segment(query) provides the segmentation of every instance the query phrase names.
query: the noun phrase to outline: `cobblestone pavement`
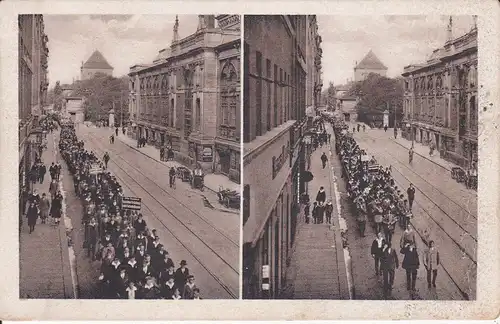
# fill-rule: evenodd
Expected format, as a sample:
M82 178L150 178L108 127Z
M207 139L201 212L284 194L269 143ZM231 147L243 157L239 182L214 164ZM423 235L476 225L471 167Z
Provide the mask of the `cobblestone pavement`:
M161 241L166 247L175 263L185 258L191 271L195 276L204 298L237 298L239 287L239 214L227 213L207 207L201 195L216 195L210 191L201 192L191 189L189 185L178 180L176 189L169 188L168 179L168 166L158 163L122 142L109 143L109 133L90 128L80 126L77 132L78 137L84 140L85 146L99 156L103 156L105 151L109 152L111 158L108 168L117 178L122 185L126 196L136 196L142 199L142 212L149 227L157 229Z
M396 271L394 287L391 299L404 299L455 300L464 299L463 291L468 288L464 285L457 287L458 280L466 278L467 267L472 262L464 262L459 249L449 238L442 232L438 232L439 227L428 215L424 217L425 212L423 208L429 208L418 193L420 182L414 181L417 192L413 210L415 217L413 224L418 234L423 236L424 230L430 231L431 239L435 240L441 254L442 264L438 273L437 288L427 289L426 274L423 264L418 271L417 278L417 294L411 294L406 289L406 275L404 270L400 268ZM370 247L376 236L375 229L367 224L366 235L363 239L359 236L355 219L346 191L344 179L339 179L342 213L347 221L348 233L348 243L352 263L351 270L353 281L355 299L368 299L372 300L383 299L382 282L382 276L375 276L374 261L370 253ZM374 155L380 164L384 166L392 165L395 180L405 194L409 182L400 183L402 177L398 175L394 159L388 155L394 148L386 141L369 138L368 132L355 133L355 137L360 147L366 149L369 154ZM397 226L396 231L392 240L395 248L399 248L399 242L403 230ZM341 166L338 157L332 160L336 176L341 174ZM424 244L419 235L418 244L421 263ZM417 169L417 174L423 170L428 170L432 167L422 164ZM440 212L439 208L435 207L428 211L434 216ZM457 271L451 266L458 262L459 266ZM413 163L432 163L421 161L417 158ZM440 174L441 179L450 175ZM402 148L397 143L391 142L395 146ZM412 172L402 170L405 175ZM400 263L403 256L399 253ZM469 280L464 282L469 286ZM434 197L432 193L426 193Z
M34 232L30 234L26 218L23 218L23 223L20 233L20 298L74 298L66 235L63 221L57 226L50 224L42 224L39 218ZM54 143L56 136L55 134L47 134L47 148L42 154L42 160L47 168L47 172L43 184L37 183L32 187L37 190L39 194L46 193L50 200L49 188L50 178L48 170L52 162L56 161L56 154Z

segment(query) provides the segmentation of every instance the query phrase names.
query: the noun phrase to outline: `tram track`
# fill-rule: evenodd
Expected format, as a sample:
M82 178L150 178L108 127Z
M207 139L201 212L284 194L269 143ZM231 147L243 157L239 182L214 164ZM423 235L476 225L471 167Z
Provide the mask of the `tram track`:
M471 278L467 277L465 281L457 279L456 266L461 263L462 267L466 267L468 271L477 269L477 261L465 247L460 243L465 240L458 241L452 237L447 229L432 215L431 211L424 207L421 202L415 200L413 205L417 205L437 227L445 236L440 238L442 239L446 238L452 242L455 247L460 251L461 255L460 257L455 256L452 260L455 260L455 266L450 267L446 261L442 262L441 263L442 268L466 300L470 300L470 292L472 286L470 282ZM439 211L447 217L474 241L472 245L477 247L477 239L461 226L445 211L433 200L428 195L424 194L424 197L437 207ZM415 230L422 240L424 240L426 236L423 229L418 224L418 219L414 218L411 222ZM374 149L375 152L383 153L395 160L399 163L404 164L392 154L388 151L386 147L381 148L383 149ZM356 138L357 141L365 143L366 146L365 150L368 148L373 148L368 141L374 141L377 139L368 135L369 140L360 137ZM392 170L397 172L404 180L410 183L414 183L404 175L400 169L393 164L389 164L392 165ZM400 180L393 179L401 188L405 188ZM464 289L464 285L468 284L468 289ZM416 189L423 193L416 185ZM439 233L433 233L434 237ZM387 159L384 155L382 159ZM410 170L416 174L415 170ZM429 183L430 186L434 187L433 185ZM470 274L467 271L467 276ZM421 177L418 173L417 176ZM473 289L475 290L475 284Z
M150 213L172 236L199 264L223 289L230 297L236 299L238 298L239 272L231 263L227 261L228 255L223 256L221 251L216 251L215 245L222 244L224 246L230 245L232 250L236 248L235 256L238 258L238 245L226 235L222 235L212 224L211 227L215 233L204 230L197 231L192 228L184 221L178 217L174 211L157 198L151 194L149 190L142 184L134 178L131 174L135 172L158 187L160 186L139 170L129 164L130 168L127 170L123 165L117 164L116 157L110 160L124 175L120 175L114 172L114 176L133 193L144 200L149 200L153 204L145 203L145 207ZM99 139L88 133L89 137L88 140L95 149L104 153L105 151L99 143ZM160 217L151 205L159 206L160 210L165 211L172 217L167 221L164 217ZM217 275L222 273L231 277L231 285L225 284L224 279ZM173 231L173 224L169 221L173 219L182 228L184 233L178 229ZM226 242L217 242L213 244L208 244L207 240L219 239L220 237L224 238ZM212 263L216 262L216 271L212 270L207 261ZM209 253L195 252L195 246L199 250L204 250ZM191 215L199 216L191 210ZM117 157L121 161L125 161L122 157ZM181 236L187 239L180 239ZM183 211L184 215L188 214Z

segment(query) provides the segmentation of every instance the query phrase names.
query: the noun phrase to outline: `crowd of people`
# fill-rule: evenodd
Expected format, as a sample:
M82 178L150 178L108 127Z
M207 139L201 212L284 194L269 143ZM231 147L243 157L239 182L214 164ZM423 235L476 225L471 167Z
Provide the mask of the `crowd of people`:
M416 234L411 225L413 202L415 198L415 189L411 183L406 192L406 198L403 188L398 187L391 175L392 168L378 165L374 156L369 156L366 151L359 147L349 130L349 126L342 120L330 117L324 117L324 122L329 122L332 126L335 136L335 151L342 163L342 177L346 183L348 197L352 203L352 214L356 216L357 229L360 236L364 237L367 224L371 224L374 228L377 236L372 245L370 252L374 260L376 276L383 275L383 290L385 298L389 296L394 282L395 269L399 268L399 258L392 241L398 222L403 230L399 243L399 252L403 255L402 268L406 270L407 289L414 294L417 274L420 265ZM423 237L424 245L423 263L427 271L428 288L436 287L437 269L439 265L439 253L432 240Z
M123 208L123 191L121 186L113 175L105 170L109 159L109 154L105 153L106 164L100 160L95 153L85 149L83 141L78 141L73 124L62 127L60 136L59 149L73 177L76 194L82 199L84 210L82 222L85 228L84 246L90 259L102 262L98 283L100 298L141 299L201 299L199 289L196 285L194 276L190 273L185 260L181 261L177 270L168 252L162 243L155 229L150 229L139 210Z

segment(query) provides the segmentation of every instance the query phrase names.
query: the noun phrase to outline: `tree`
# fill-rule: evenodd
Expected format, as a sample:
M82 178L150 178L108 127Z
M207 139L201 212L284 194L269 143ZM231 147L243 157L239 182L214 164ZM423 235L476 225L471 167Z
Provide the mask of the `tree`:
M348 96L359 98L356 107L359 121L369 123L373 122L372 116L377 115L381 115L387 108L390 114L389 123L392 127L395 121L400 124L403 116L403 78L389 78L372 73L370 73L365 80L353 84L347 92Z
M123 112L124 125L129 119L128 112L128 76L117 78L105 74L97 73L90 79L76 82L73 86L72 96L80 96L85 98L85 119L94 122L100 120L107 119L110 110L115 108L115 121L119 124Z

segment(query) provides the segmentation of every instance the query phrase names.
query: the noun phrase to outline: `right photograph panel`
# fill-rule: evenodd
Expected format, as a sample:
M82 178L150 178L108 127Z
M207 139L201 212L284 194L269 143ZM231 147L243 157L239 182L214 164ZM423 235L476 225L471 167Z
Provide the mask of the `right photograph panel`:
M477 20L475 16L365 16L277 15L246 15L244 19L243 138L243 299L476 300L477 248L477 172L478 150Z

